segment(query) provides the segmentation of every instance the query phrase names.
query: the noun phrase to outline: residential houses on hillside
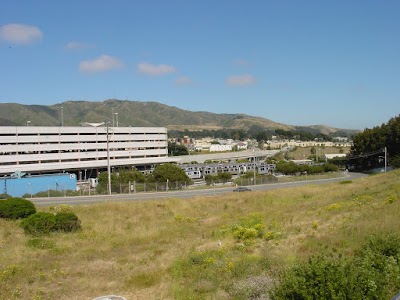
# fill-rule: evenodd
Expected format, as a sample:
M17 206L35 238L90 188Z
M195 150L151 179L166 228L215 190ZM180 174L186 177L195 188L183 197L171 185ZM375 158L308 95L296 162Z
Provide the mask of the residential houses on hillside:
M208 138L196 139L187 136L177 139L171 139L169 140L186 146L192 151L203 151L218 152L240 150L245 150L259 145L256 140L237 141L230 139L216 139L209 137ZM321 141L317 140L309 141L304 141L281 139L276 138L278 137L273 137L272 139L265 142L264 147L265 150L270 150L281 149L286 147L290 148L299 147L331 147L346 148L352 146L352 142L350 142L345 138L337 138L332 141Z
M267 141L264 146L264 148L273 149L280 149L284 147L288 147L292 148L297 147L351 147L353 143L346 141L341 141L343 142L335 141L306 141L286 140L273 140L271 141Z

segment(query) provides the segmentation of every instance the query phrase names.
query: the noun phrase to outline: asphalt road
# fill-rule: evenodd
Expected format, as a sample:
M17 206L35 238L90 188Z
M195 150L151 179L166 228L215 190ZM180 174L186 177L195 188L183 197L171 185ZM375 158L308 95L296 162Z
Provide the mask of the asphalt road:
M30 199L36 206L45 206L65 204L72 205L84 205L105 202L116 202L137 201L156 200L166 198L192 198L198 196L212 196L227 193L231 193L235 187L229 186L231 187L221 187L198 190L186 190L162 192L155 192L131 194L98 195L90 196L61 197L41 198L36 198ZM342 177L316 180L307 180L294 182L276 183L266 184L253 186L249 186L253 191L257 191L279 189L312 184L323 184L346 180L351 180L367 176L367 175L359 173L345 173Z

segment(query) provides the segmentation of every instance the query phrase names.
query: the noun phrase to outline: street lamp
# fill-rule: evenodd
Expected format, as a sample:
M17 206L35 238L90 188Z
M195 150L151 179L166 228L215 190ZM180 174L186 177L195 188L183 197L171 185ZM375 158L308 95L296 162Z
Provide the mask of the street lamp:
M108 181L108 187L109 195L113 194L112 193L111 188L111 177L110 158L109 141L109 126L107 122L107 124L107 157L107 163Z
M384 156L379 156L379 158L384 158L384 164L385 162L384 171L386 174L387 170L387 147L385 147L383 151L384 151Z
M31 122L29 119L26 124L26 126L30 126L29 125Z
M118 112L113 113L115 114L116 118L116 127L120 127L118 125Z
M32 198L32 188L31 183L28 183L28 185L30 193L30 197Z
M254 185L256 185L256 158L255 149L253 149L253 153L254 155L253 159L254 169L254 173L253 171L254 175L254 180L253 178L254 182Z
M64 125L64 121L63 118L64 120L63 111L63 106L61 106L61 124L62 128Z

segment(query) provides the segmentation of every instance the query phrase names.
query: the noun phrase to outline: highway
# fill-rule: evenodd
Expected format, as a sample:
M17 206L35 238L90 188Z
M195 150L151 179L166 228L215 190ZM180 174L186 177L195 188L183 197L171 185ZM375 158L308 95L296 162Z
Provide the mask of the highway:
M37 198L29 199L37 206L53 206L62 204L73 205L84 205L105 202L116 202L141 201L158 200L168 198L191 198L199 196L213 196L232 192L235 187L232 186L228 187L219 187L206 189L192 190L185 190L162 192L151 192L147 193L125 194L102 195L86 196L65 197ZM367 176L367 175L359 173L344 173L343 176L335 178L289 182L281 183L273 183L253 186L249 186L253 191L257 191L277 189L287 188L312 184L323 184L347 180L352 180Z

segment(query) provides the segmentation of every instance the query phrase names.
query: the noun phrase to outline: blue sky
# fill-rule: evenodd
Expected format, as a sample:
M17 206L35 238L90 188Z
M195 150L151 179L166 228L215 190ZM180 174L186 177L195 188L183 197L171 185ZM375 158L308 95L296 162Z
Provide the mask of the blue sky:
M154 101L193 111L206 111L218 113L243 113L267 118L277 122L295 125L323 124L341 128L362 129L379 125L400 114L400 1L321 1L301 1L171 0L165 1L91 0L47 1L1 0L0 5L0 102L50 105L69 100L101 101L112 98L140 101Z

